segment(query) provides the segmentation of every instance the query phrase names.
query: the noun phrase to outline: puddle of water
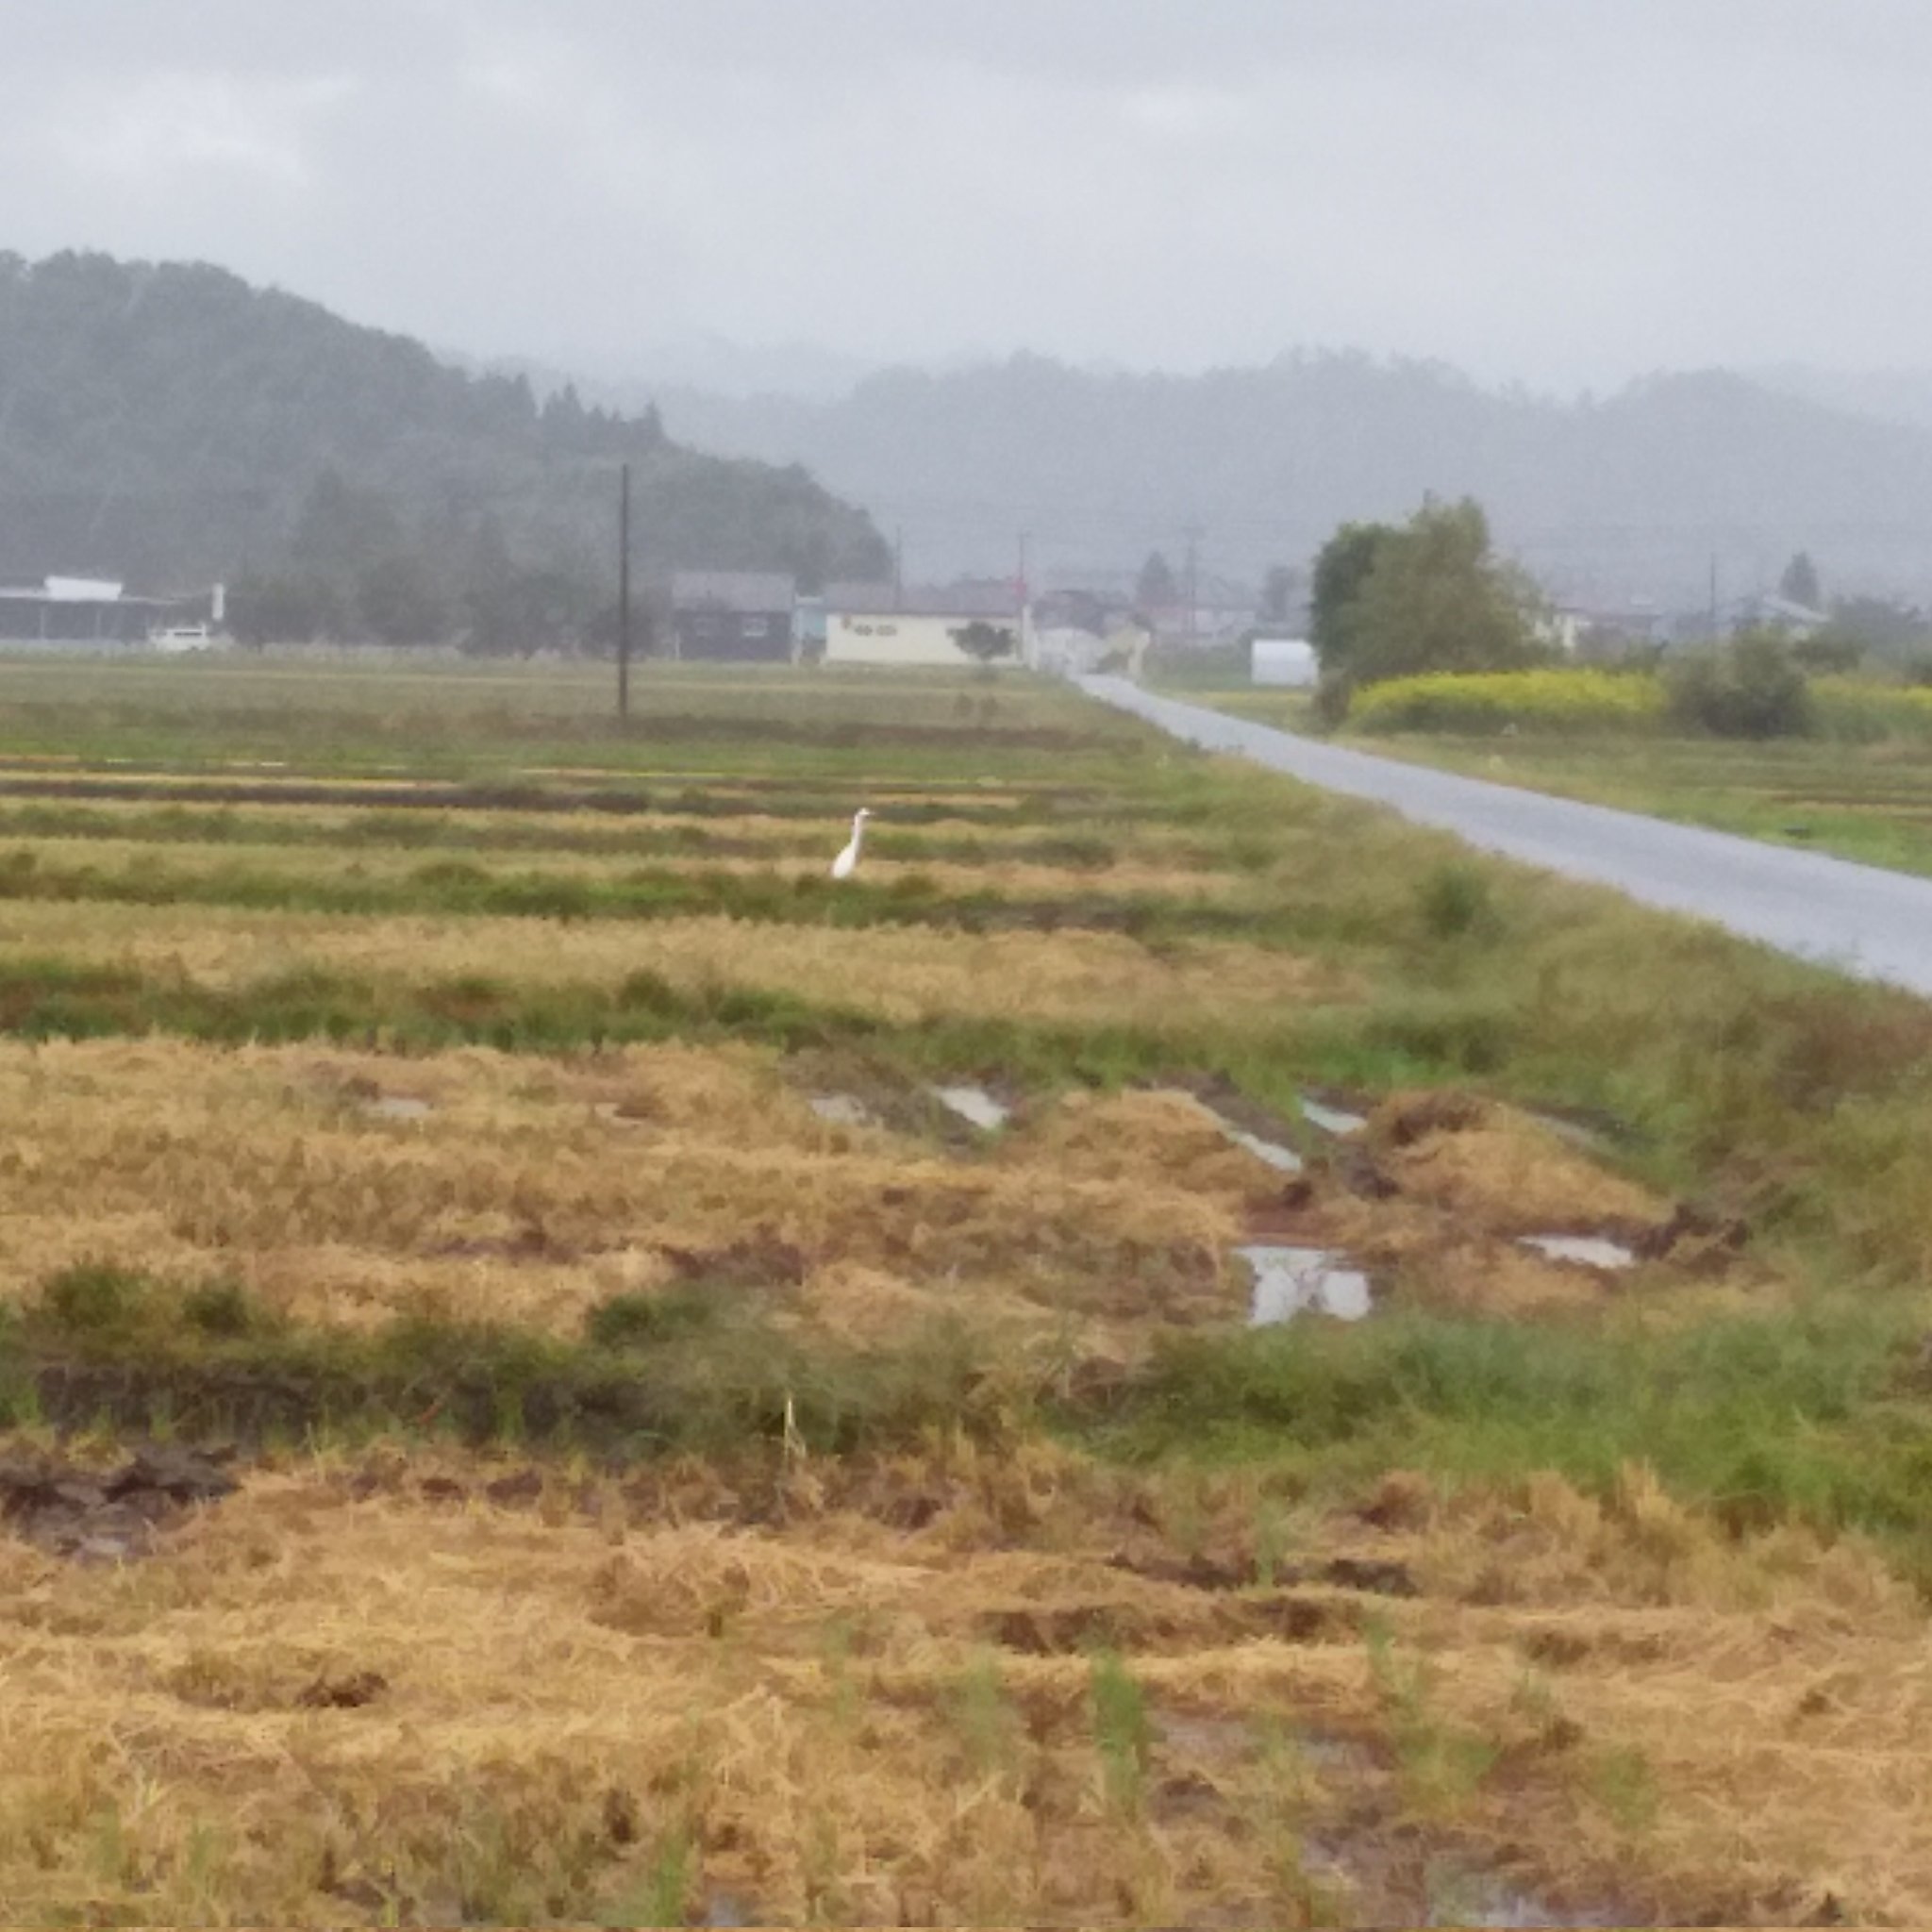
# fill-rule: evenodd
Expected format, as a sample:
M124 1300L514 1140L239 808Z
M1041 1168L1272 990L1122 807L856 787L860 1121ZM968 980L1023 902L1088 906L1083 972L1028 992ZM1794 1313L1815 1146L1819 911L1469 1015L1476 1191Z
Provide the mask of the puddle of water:
M1291 1148L1263 1139L1241 1128L1208 1102L1188 1091L1176 1089L1155 1089L1150 1091L1174 1097L1200 1109L1229 1141L1241 1147L1279 1172L1298 1174L1305 1167L1301 1157Z
M1277 1171L1289 1174L1300 1174L1305 1164L1300 1156L1291 1149L1261 1139L1221 1119L1220 1124L1229 1139Z
M1583 1152L1599 1156L1612 1150L1613 1142L1610 1136L1581 1123L1549 1112L1532 1108L1525 1110L1528 1118L1555 1137Z
M1360 1132L1368 1124L1366 1116L1343 1109L1327 1107L1306 1093L1297 1096L1303 1115L1316 1127L1334 1136L1346 1137Z
M1366 1318L1372 1306L1367 1274L1341 1265L1345 1258L1333 1251L1302 1247L1256 1245L1235 1250L1250 1265L1254 1277L1250 1326L1276 1325L1307 1310L1351 1322Z
M1603 1907L1576 1912L1559 1912L1545 1900L1493 1874L1466 1873L1433 1867L1428 1882L1431 1902L1425 1925L1495 1928L1495 1932L1533 1932L1533 1928L1587 1928L1613 1926L1626 1922Z
M416 1122L427 1117L434 1111L433 1103L421 1098L404 1095L382 1095L369 1103L369 1112L378 1119L404 1122Z
M1536 1251L1552 1260L1604 1270L1623 1270L1636 1265L1637 1256L1624 1244L1601 1237L1568 1235L1542 1235L1521 1238L1518 1244Z
M827 1124L841 1126L865 1127L878 1124L877 1117L864 1102L856 1096L842 1093L808 1095L808 1105L817 1117Z
M1010 1117L1010 1110L980 1086L934 1086L928 1089L931 1094L951 1111L976 1127L991 1132L1004 1127Z
M1422 1909L1413 1916L1404 1912L1398 1923L1432 1927L1494 1928L1494 1932L1532 1932L1532 1928L1557 1928L1557 1932L1625 1925L1634 1922L1606 1905L1561 1911L1541 1896L1494 1874L1472 1870L1451 1859L1431 1857L1420 1878L1423 1896L1413 1902ZM1311 1835L1303 1841L1303 1861L1309 1874L1353 1890L1366 1883L1373 1898L1388 1876L1386 1847Z

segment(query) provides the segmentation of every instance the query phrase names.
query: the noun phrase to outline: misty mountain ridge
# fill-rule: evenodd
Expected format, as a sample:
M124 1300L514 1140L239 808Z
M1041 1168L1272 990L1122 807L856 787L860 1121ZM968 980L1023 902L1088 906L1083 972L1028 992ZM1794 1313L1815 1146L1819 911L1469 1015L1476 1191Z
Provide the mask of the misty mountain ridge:
M1765 388L1807 400L1841 412L1932 428L1932 367L1852 371L1785 362L1748 369L1741 373Z
M632 465L639 569L694 567L787 570L807 578L883 569L886 550L872 525L797 469L698 454L668 437L655 415L597 410L568 391L541 398L520 377L461 373L409 338L347 322L321 306L201 264L152 264L71 252L36 263L0 253L0 572L10 577L89 571L159 587L196 586L219 576L328 568L343 575L406 552L458 603L470 560L498 580L520 574L569 581L589 598L614 576L616 467ZM303 557L294 552L322 488L336 492L336 524L362 529L364 556Z
M1561 597L1599 605L1697 606L1706 600L1713 558L1726 595L1770 587L1793 551L1808 550L1832 587L1922 598L1932 593L1932 378L1924 381L1924 420L1912 412L1913 379L1704 370L1653 374L1607 395L1567 398L1480 384L1447 364L1341 351L1291 351L1263 365L1191 375L1091 371L1028 353L967 368L878 370L839 400L775 394L728 396L670 383L611 392L656 403L671 433L707 449L800 464L904 538L908 571L922 575L1008 569L1023 530L1043 574L1121 581L1156 547L1176 558L1195 526L1204 565L1256 582L1273 563L1303 564L1342 520L1404 518L1428 494L1478 497L1500 541Z

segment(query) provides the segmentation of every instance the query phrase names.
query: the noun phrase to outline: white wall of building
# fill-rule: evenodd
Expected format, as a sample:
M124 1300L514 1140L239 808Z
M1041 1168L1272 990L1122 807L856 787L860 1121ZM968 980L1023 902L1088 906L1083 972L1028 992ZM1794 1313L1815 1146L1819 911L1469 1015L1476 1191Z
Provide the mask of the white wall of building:
M956 668L978 662L958 645L953 634L975 620L969 617L896 614L885 615L846 614L827 612L824 660L828 664L928 665ZM1014 657L998 661L1019 662L1024 644L1019 619L988 620L1014 632Z
M1252 645L1252 683L1257 686L1306 688L1315 685L1319 673L1319 665L1311 643L1301 639L1256 638Z

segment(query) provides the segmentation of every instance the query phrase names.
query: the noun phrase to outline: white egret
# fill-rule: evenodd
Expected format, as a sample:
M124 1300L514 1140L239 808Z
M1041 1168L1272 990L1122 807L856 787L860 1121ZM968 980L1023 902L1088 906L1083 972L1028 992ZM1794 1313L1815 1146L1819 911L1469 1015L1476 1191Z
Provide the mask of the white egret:
M859 857L865 822L872 816L868 808L861 808L855 814L851 840L836 858L831 868L831 875L836 881L850 877L856 870Z

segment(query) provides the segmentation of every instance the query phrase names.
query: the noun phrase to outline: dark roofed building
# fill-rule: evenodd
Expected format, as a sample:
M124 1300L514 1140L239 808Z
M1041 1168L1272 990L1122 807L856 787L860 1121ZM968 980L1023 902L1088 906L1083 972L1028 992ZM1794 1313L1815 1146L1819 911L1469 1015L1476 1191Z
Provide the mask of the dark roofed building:
M896 613L902 608L899 588L892 581L855 580L835 580L826 583L821 600L825 610L859 615L885 615Z
M1012 621L1020 617L1024 602L1017 580L1003 578L959 578L946 585L908 586L900 607L904 612Z
M786 661L791 657L795 584L791 577L777 574L736 572L676 572L672 579L672 623L679 656L683 658L746 661Z

